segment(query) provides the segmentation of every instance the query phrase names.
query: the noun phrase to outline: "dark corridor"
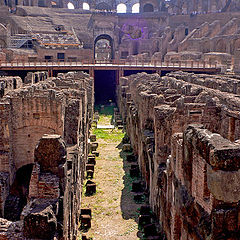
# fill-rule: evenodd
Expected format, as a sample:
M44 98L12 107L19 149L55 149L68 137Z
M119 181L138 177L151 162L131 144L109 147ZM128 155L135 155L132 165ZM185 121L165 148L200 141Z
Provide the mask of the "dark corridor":
M110 100L113 102L115 102L116 92L116 71L114 70L95 70L94 75L95 75L94 78L95 98L95 104L104 104L109 103L109 99Z

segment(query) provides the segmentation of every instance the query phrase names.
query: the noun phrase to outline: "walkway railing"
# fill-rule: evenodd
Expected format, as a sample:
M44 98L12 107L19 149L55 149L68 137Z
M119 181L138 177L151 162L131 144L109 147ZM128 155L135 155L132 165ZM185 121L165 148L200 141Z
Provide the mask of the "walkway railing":
M137 61L139 60L131 61L123 61L125 60L115 61L116 60L108 61L95 60L93 61L60 61L58 62L54 61L48 62L50 61L42 61L28 62L20 61L4 62L0 62L0 68L10 67L14 68L23 67L55 67L53 68L62 67L75 67L73 66L80 67L86 67L103 66L107 66L112 67L110 66L121 67L141 67L172 68L180 68L185 69L183 68L188 68L195 69L193 68L211 69L216 69L221 67L221 66L215 63L214 64L209 62L201 61L191 61L171 62L151 61L145 62L147 61Z

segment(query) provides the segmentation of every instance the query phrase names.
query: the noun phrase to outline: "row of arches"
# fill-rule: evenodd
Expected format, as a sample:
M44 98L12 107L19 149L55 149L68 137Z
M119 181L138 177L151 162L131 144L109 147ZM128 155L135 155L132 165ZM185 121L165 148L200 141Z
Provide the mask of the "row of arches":
M121 3L117 5L117 13L125 13L127 12L127 8L126 4L122 3ZM140 4L138 3L134 3L136 4L133 4L131 11L133 13L139 13L140 11ZM90 5L88 3L84 2L82 6L83 8L83 10L90 10ZM71 9L75 9L74 4L70 2L68 4L68 8ZM153 5L152 7L152 12L153 10ZM103 10L102 8L99 10Z

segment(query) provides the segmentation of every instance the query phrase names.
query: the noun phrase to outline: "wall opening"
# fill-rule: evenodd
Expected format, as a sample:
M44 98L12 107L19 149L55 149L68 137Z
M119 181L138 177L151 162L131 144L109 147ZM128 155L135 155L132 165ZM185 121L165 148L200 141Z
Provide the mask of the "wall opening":
M102 61L106 61L110 60L114 58L113 51L113 40L109 35L103 34L99 36L95 39L94 48L94 59L97 60Z
M69 2L67 5L68 9L75 9L74 5L72 4L74 3Z
M110 11L111 10L111 6L104 2L102 2L96 5L96 9L101 10L105 10Z
M115 102L116 94L116 71L114 70L95 70L94 75L94 79L95 99L95 103L98 104L108 104L109 102L110 101Z
M88 3L84 2L83 5L83 10L90 10L90 7Z
M127 9L126 5L122 3L121 3L117 5L117 13L126 13Z
M132 13L139 13L140 11L140 4L139 3L135 3L132 7Z
M143 8L143 12L153 12L154 10L154 8L152 4L148 3L146 4L145 4Z
M27 203L27 199L29 191L29 185L31 177L33 166L33 164L27 164L18 169L16 173L15 179L11 187L10 186L10 191L8 196L5 202L4 211L4 218L13 221L19 220L20 218L21 213L24 207Z

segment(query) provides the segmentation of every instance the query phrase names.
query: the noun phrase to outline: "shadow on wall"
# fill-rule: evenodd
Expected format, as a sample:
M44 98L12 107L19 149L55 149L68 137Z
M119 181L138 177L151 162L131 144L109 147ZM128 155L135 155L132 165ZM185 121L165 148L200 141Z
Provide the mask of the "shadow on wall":
M121 153L120 151L120 156L123 160L123 168L125 173L123 177L124 188L122 190L121 201L121 205L122 217L127 220L130 219L134 219L135 222L138 222L139 212L140 207L144 204L144 199L141 200L143 201L135 201L133 197L137 195L136 194L132 192L132 183L137 180L139 180L139 177L131 177L130 175L130 171L132 163L128 162L127 160L127 156L130 155L132 156L132 152L127 152L122 150ZM122 149L124 138L123 140L117 147L118 149Z
M15 179L10 189L10 192L5 202L4 211L4 217L9 220L14 221L20 220L20 216L22 211L24 207L27 203L27 199L29 191L29 185L31 177L32 170L33 168L33 164L28 164L23 166L17 170Z

